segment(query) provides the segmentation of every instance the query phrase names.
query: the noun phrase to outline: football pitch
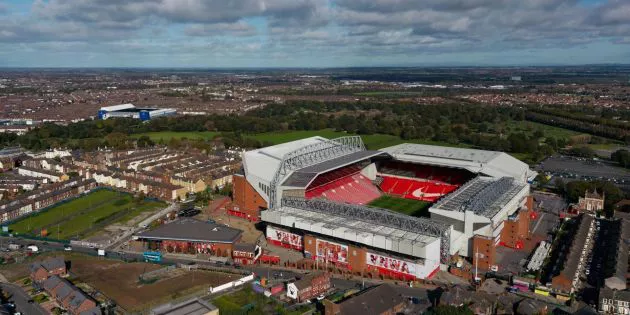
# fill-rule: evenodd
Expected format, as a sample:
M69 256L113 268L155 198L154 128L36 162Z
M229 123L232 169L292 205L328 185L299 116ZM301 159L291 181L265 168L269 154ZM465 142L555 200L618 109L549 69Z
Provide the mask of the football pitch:
M57 204L41 212L31 215L13 223L8 227L13 233L40 236L46 236L57 239L80 239L87 236L112 223L125 222L143 212L155 210L166 205L162 202L144 200L144 201L137 203L130 194L106 190L98 190L70 201Z
M367 204L370 206L388 209L397 212L416 217L429 217L429 208L432 204L424 201L395 197L387 195L384 195Z

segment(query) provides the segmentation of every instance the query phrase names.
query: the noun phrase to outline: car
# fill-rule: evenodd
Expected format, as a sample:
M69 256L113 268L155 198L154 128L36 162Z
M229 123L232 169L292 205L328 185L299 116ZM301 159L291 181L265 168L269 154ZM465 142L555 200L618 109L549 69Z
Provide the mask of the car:
M323 294L320 295L316 297L317 301L321 301L321 300L325 299L325 295Z
M30 304L34 303L34 300L33 299L29 299L27 302Z
M64 247L64 251L72 251L72 247L68 245L65 245Z

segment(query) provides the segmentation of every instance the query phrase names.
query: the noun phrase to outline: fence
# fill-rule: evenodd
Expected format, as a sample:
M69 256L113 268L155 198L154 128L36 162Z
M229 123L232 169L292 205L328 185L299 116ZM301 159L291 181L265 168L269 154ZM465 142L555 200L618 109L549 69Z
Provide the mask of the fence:
M79 246L83 247L96 248L100 247L101 245L97 243L87 242L88 241L71 240L70 243L72 245Z
M242 285L254 279L254 275L250 273L250 275L228 283L215 287L210 287L209 289L209 293L213 294L219 292Z

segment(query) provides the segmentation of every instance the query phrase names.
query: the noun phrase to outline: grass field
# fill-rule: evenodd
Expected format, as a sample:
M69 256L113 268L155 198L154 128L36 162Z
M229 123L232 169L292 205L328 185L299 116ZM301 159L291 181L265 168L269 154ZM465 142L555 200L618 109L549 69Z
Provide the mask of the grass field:
M510 121L506 123L506 129L509 129L509 133L523 132L529 135L533 134L536 130L540 130L544 132L545 137L563 138L568 139L573 136L584 134L578 132L566 129L534 122L526 121Z
M431 203L423 201L396 197L387 195L383 195L369 203L370 206L388 209L397 212L417 217L429 217L429 212L428 210L431 204Z
M212 300L212 303L219 308L221 314L237 314L260 315L268 314L289 315L298 315L303 314L313 307L306 305L290 311L286 310L278 303L274 300L267 298L263 295L255 293L246 283L244 288L233 293L220 296Z
M47 230L49 237L60 239L81 238L95 232L99 227L118 222L125 222L143 212L150 211L166 206L164 202L146 201L140 204L134 203L131 194L121 193L108 190L99 190L66 203L60 204L40 213L27 217L10 225L10 229L15 233L23 234L40 235L42 230Z

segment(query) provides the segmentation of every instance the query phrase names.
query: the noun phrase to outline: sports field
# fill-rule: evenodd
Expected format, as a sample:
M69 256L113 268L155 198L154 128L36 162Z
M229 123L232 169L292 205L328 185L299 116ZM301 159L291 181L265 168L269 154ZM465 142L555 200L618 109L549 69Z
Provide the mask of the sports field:
M369 207L370 206L388 209L397 212L417 217L429 217L429 208L431 205L431 203L423 201L396 197L387 195L383 195L369 203Z
M32 215L14 223L8 226L13 233L28 234L38 236L42 235L42 231L50 237L57 239L80 239L92 234L108 224L127 221L143 212L155 210L164 207L166 203L146 200L140 203L135 202L130 194L104 190L99 190L68 202L59 204L42 212Z

